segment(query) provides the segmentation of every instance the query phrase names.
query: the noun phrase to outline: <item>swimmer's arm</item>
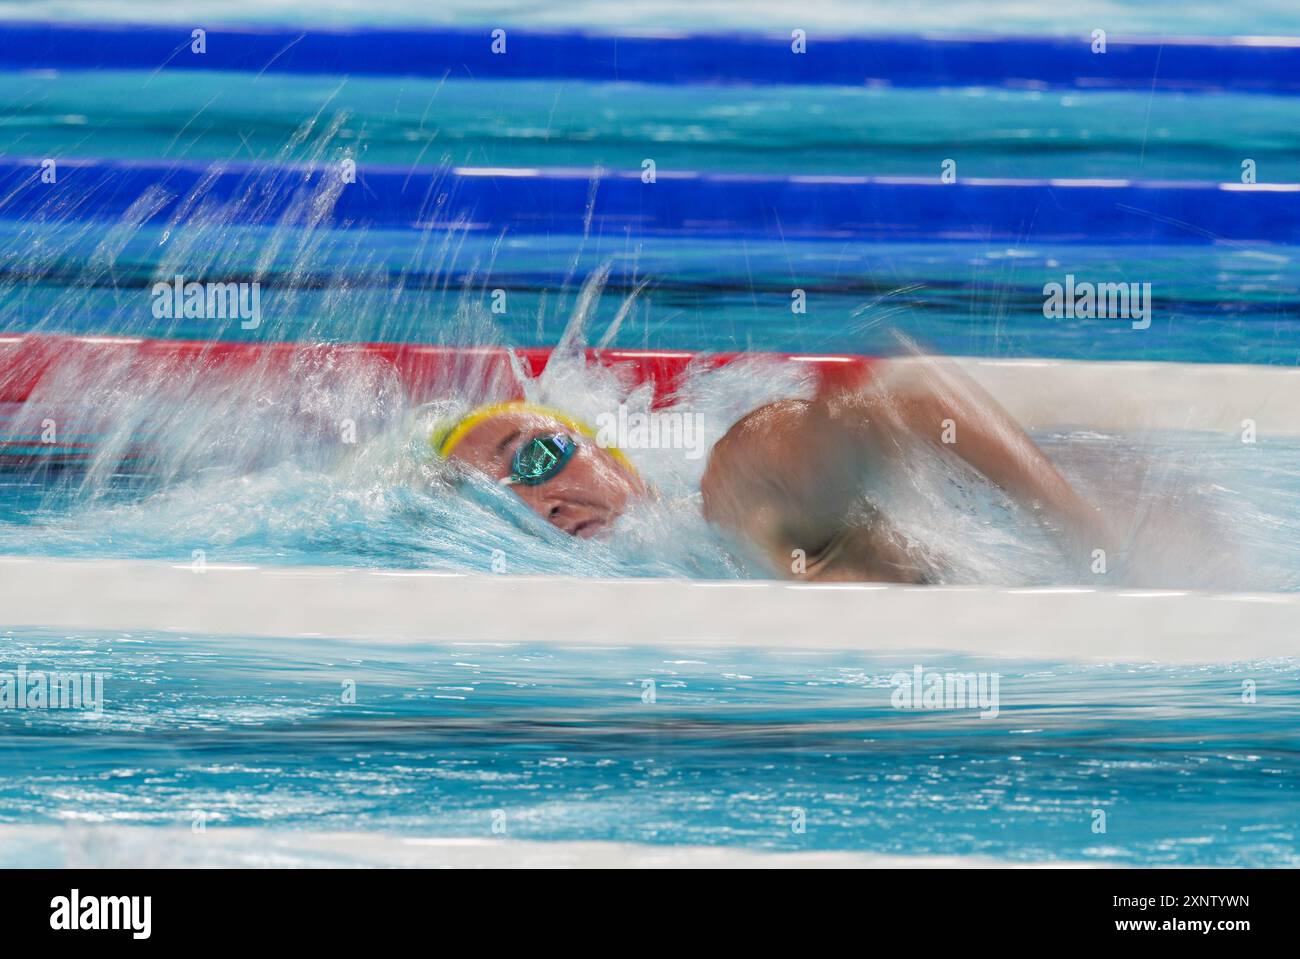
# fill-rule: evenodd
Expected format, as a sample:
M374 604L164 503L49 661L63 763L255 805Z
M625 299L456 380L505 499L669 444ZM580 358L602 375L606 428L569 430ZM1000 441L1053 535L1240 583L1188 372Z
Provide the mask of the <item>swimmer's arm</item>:
M1077 493L1012 417L981 387L951 364L923 357L895 365L871 390L856 399L855 431L872 447L898 447L908 433L954 453L1036 515L1059 527L1076 545L1094 547L1112 540L1102 515Z

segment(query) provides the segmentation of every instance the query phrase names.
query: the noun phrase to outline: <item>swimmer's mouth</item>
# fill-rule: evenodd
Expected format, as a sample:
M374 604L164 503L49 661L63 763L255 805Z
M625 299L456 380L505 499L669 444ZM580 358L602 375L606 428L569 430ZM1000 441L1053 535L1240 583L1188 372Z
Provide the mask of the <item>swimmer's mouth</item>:
M590 538L600 533L607 527L607 523L603 519L597 518L592 518L578 522L568 530L570 535L581 538Z

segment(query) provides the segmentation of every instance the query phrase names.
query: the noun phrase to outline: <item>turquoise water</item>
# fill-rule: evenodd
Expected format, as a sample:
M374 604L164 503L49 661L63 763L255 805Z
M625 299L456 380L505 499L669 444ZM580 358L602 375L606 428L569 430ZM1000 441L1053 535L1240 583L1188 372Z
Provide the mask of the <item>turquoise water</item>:
M840 850L1122 864L1300 866L1299 663L1278 660L1214 667L1090 666L966 659L921 651L906 660L863 654L725 652L471 645L401 649L367 644L145 635L75 635L1 631L0 669L107 671L102 714L27 709L1 712L0 823L110 824L152 827L161 841L184 836L201 819L210 833L235 826L493 838L615 840L663 844L733 845L776 850ZM973 710L905 711L891 705L893 675L920 665L927 670L998 673L998 716L983 719ZM38 863L0 848L0 866L34 866ZM354 684L355 705L340 703L344 684ZM1254 682L1256 702L1241 701L1246 681Z
M348 150L360 162L397 165L554 166L639 170L644 158L654 158L659 169L778 173L937 176L944 158L956 158L960 177L1089 177L1239 181L1243 157L1255 159L1259 183L1300 181L1300 137L1295 100L1286 97L964 89L920 90L796 87L675 87L583 82L435 80L207 73L75 72L0 75L0 152L26 156L83 156L262 161L312 158L320 151L320 132L329 131L332 148ZM296 145L290 142L305 122L316 119L315 135Z

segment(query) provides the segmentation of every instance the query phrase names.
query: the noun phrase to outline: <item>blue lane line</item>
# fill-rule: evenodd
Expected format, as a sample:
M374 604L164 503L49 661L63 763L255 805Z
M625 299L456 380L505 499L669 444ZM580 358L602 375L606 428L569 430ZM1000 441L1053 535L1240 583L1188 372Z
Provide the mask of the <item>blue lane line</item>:
M591 234L610 237L660 236L943 240L1137 243L1300 242L1300 184L1246 186L1234 184L1035 180L966 180L947 185L932 179L695 174L659 170L657 182L643 183L639 172L594 174L590 170L418 169L360 166L354 182L339 186L321 181L340 176L339 168L58 159L53 182L43 182L41 160L0 160L0 219L50 222L121 219L146 192L160 188L165 196L146 223L193 222L193 210L216 202L226 206L218 221L254 225L305 224L318 213L311 197L339 189L328 224L339 228L462 229L488 234Z
M494 53L490 28L411 30L381 29L213 28L206 31L206 52L193 52L190 26L41 24L0 22L0 69L54 69L221 70L283 73L502 79L560 79L685 84L888 84L910 87L957 86L1038 86L1075 88L1300 93L1300 45L1291 38L1252 39L1108 38L1105 53L1094 53L1092 38L961 37L947 38L892 36L838 38L810 33L804 53L794 53L790 35L711 35L618 37L577 32L506 31L504 53Z

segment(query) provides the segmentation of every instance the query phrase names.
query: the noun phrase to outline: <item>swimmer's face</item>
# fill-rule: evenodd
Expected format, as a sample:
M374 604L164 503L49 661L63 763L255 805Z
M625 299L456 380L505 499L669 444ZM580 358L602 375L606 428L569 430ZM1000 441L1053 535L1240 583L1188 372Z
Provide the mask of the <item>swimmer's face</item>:
M595 442L583 437L577 437L577 448L561 469L537 485L513 483L509 486L533 511L567 533L584 538L596 536L609 528L633 498L645 493L645 485ZM474 467L497 482L511 477L516 451L538 438L548 438L559 433L571 438L572 432L557 420L536 412L518 411L494 416L474 426L455 447L450 458Z

